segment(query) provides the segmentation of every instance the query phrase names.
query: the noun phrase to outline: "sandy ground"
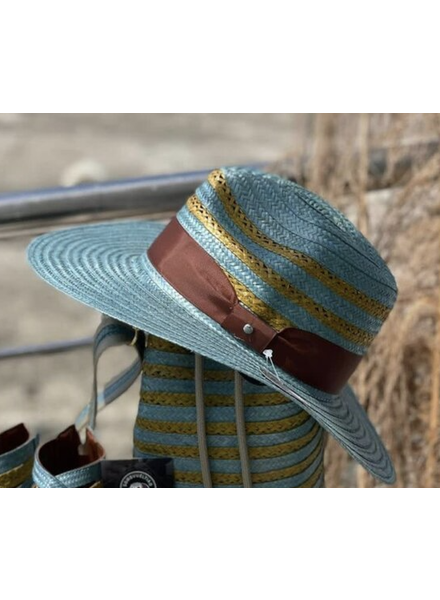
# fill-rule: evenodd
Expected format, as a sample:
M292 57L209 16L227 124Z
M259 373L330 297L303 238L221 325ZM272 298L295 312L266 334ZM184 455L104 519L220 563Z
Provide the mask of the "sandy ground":
M228 164L238 164L277 159L294 146L297 120L291 115L33 115L0 115L0 192L70 184L78 178L111 179L207 168ZM0 361L0 431L22 421L46 440L71 423L81 408L88 402L91 388L91 351L85 349L66 354ZM69 339L91 335L99 320L98 314L57 292L36 277L26 263L25 250L30 238L18 236L0 241L0 348ZM132 429L136 411L139 385L135 384L131 390L103 413L99 420L99 432L109 456L122 458L131 456ZM124 360L128 364L132 357L128 349L118 349L104 357L100 374L102 382L115 374Z

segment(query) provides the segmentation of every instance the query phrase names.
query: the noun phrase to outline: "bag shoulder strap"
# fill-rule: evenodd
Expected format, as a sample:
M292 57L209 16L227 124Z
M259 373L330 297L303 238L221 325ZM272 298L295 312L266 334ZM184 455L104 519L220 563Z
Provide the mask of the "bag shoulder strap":
M89 404L85 406L76 419L75 424L78 431L87 426L93 431L96 426L97 413L123 394L136 380L141 372L145 342L145 334L141 331L107 316L103 316L102 320L95 333L93 347L93 376L92 395ZM122 346L123 345L133 346L136 351L136 358L130 365L107 383L101 393L98 394L98 366L99 360L106 350L112 347Z
M92 393L90 401L79 414L72 429L79 431L87 426L92 436L96 423L97 413L124 393L135 381L140 374L145 346L145 336L142 332L104 315L95 333L93 347L93 380ZM87 465L55 475L50 474L40 461L40 451L44 446L37 449L33 471L33 477L36 487L96 487L100 479L101 459ZM102 392L98 395L98 361L108 348L131 344L136 349L136 358L130 365L105 385Z

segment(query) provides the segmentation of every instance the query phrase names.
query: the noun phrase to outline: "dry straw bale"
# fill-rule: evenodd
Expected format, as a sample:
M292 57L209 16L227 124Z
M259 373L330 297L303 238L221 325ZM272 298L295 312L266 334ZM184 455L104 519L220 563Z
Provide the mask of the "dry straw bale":
M395 307L351 382L390 451L396 468L398 487L438 487L440 483L439 437L440 335L440 122L439 115L342 115L320 114L310 118L304 130L303 155L287 157L276 169L295 176L303 183L341 208L376 246L391 268L397 279L399 296ZM330 440L327 447L327 487L352 486L368 487L378 485L362 468L356 467L336 443Z

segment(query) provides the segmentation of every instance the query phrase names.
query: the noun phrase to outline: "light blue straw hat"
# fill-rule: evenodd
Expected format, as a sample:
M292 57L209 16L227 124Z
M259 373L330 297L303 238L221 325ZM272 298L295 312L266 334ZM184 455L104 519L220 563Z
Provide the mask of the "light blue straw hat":
M346 382L382 326L397 297L397 289L394 277L375 249L343 215L320 198L298 185L277 176L246 169L227 168L213 172L167 226L147 221L115 223L79 227L42 236L33 241L28 250L29 262L40 276L58 289L101 312L235 370L280 392L307 412L374 476L388 484L396 480L392 463L379 437L353 392Z

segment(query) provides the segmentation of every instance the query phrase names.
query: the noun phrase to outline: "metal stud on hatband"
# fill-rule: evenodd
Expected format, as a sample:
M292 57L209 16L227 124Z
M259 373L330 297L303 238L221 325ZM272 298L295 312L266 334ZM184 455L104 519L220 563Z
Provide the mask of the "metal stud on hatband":
M243 330L245 334L249 335L253 333L254 329L251 324L246 324L243 326Z

